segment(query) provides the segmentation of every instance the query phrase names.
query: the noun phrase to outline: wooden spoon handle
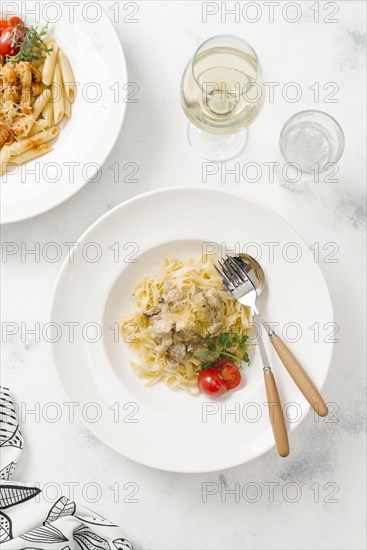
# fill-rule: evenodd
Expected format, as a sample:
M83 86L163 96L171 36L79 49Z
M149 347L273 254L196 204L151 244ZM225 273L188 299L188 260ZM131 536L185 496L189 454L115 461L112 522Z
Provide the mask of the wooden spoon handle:
M295 383L311 406L319 416L323 417L328 414L328 408L321 395L301 365L279 336L275 335L271 340L274 347L278 355Z
M269 408L269 415L271 424L278 453L281 457L286 457L289 453L289 445L288 436L285 423L282 406L281 405L279 395L274 377L271 371L264 371L264 378L268 404Z

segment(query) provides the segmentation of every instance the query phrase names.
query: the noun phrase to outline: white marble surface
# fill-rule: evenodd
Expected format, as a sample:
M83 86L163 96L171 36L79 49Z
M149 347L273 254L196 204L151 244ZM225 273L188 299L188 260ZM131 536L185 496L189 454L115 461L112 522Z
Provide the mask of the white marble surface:
M139 103L129 104L122 133L105 166L102 182L88 185L69 202L38 218L3 228L2 239L32 248L37 243L76 241L89 225L114 206L128 198L159 187L199 185L238 192L262 202L284 217L304 238L310 246L319 241L323 260L327 251L321 249L328 242L338 243L337 263L319 262L332 294L336 321L340 326L333 362L324 391L327 400L338 403L337 423L315 423L311 414L292 436L292 456L281 461L273 451L246 465L209 475L177 475L156 471L133 463L101 444L77 420L70 424L65 415L55 425L42 416L42 409L47 402L63 403L66 398L57 380L49 345L30 336L22 340L18 333L2 346L2 383L10 387L16 400L31 408L40 403L41 417L28 414L22 427L27 444L17 471L17 480L49 483L49 498L55 497L55 483L67 497L71 482L77 483L74 497L124 527L138 549L365 549L363 522L364 514L364 349L365 341L363 283L365 266L363 260L365 185L364 155L365 143L364 80L365 6L364 2L337 2L339 23L315 23L309 2L298 2L304 12L298 24L285 23L277 7L274 24L268 22L267 8L261 3L263 15L258 23L236 22L232 16L223 24L217 14L202 22L202 2L139 2L138 23L120 22L115 26L126 53L130 79L139 84ZM266 80L280 82L273 104L266 103L263 113L251 129L246 151L236 160L241 163L274 161L278 156L277 140L282 123L294 112L312 107L322 109L335 116L345 130L346 144L337 183L321 183L294 189L269 182L265 170L259 183L237 182L230 176L222 184L219 174L202 183L202 163L186 142L186 122L178 101L178 85L183 68L196 46L207 37L221 32L243 35L258 51ZM52 291L61 263L36 262L30 257L24 262L18 253L2 264L2 322L48 323ZM250 503L254 493L236 503L232 495L221 503L220 492L202 503L202 482L227 482L229 489L255 482L261 490L259 501ZM114 182L110 166L117 161L138 163L138 183ZM324 83L337 82L337 103L314 103L310 86L319 81L322 98ZM295 104L284 101L278 89L291 80L300 83L304 97ZM97 482L103 494L99 502L92 504L93 492L85 493L88 482ZM129 495L128 481L138 485L137 503L122 502ZM294 496L290 483L297 483L301 492L298 502L286 502ZM117 503L111 487L117 483L121 486ZM277 484L271 500L267 483ZM320 2L320 17L329 13ZM351 289L346 291L346 277L351 276Z

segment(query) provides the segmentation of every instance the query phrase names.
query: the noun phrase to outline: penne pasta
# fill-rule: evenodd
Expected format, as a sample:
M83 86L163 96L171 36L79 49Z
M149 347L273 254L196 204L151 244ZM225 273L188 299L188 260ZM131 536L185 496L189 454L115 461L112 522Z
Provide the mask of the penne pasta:
M53 79L51 87L52 97L53 115L54 123L57 124L60 122L64 115L64 107L63 88L60 65L57 61L54 71Z
M47 126L49 127L52 126L53 122L53 106L50 100L45 106L42 112L43 119L47 122Z
M71 119L72 105L76 96L76 85L72 69L68 58L64 52L60 50L53 37L45 36L41 33L36 37L37 29L28 27L24 24L26 49L20 52L19 61L12 63L1 60L0 67L1 72L0 79L0 175L4 174L8 168L27 162L52 150L47 143L56 137L60 130L58 125L65 115ZM43 48L45 43L50 52L43 50L43 58L38 58Z
M76 93L76 85L74 75L68 58L65 53L60 49L58 53L58 58L60 65L63 83L64 83L65 91L71 104L75 101Z
M70 119L71 117L71 105L67 94L65 90L65 88L63 92L64 106L64 111L66 116Z
M8 151L6 149L4 152L4 147L3 147L0 154L0 175L4 175L3 174L5 171L10 158L10 155Z
M33 111L32 116L33 122L36 122L44 108L51 99L52 94L50 89L45 89L40 96L37 97L33 105Z
M42 131L30 137L3 147L2 151L5 152L6 158L5 162L8 162L8 159L15 156L20 155L28 151L33 148L38 147L43 144L54 139L58 135L59 131L58 127L54 126L54 127Z
M27 151L19 155L12 157L6 166L13 165L20 165L24 163L34 159L51 151L53 151L51 147L45 144L42 144Z
M24 116L26 117L16 119L16 120L13 125L13 130L18 139L27 137L31 129L34 124L34 119L29 116Z
M46 130L49 125L45 119L39 119L33 126L28 135L28 137L30 137L44 130Z
M48 46L53 48L52 52L46 56L42 72L42 81L46 86L50 86L52 82L55 67L57 59L58 53L58 47L55 42L51 42Z
M31 139L37 141L36 146L38 146L52 140L53 139L59 134L60 130L61 129L57 126L53 126L53 127L47 129L40 132L39 133L34 135Z

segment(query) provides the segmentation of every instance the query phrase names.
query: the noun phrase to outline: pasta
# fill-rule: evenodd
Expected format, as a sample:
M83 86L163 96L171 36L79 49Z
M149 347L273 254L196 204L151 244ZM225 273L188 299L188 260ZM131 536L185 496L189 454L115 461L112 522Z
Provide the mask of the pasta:
M66 115L69 119L71 116L71 104L69 100L68 96L65 92L63 95L64 103L64 109L65 117Z
M53 113L54 123L57 124L60 122L64 115L64 103L62 82L60 66L57 62L54 71L52 85L51 87L52 95Z
M28 162L49 152L53 149L49 145L43 144L44 145L35 146L30 150L23 153L12 158L11 162L7 165L19 165Z
M146 380L148 386L163 380L170 388L180 388L191 393L197 393L197 383L202 361L196 356L208 348L208 342L215 341L225 332L240 335L247 335L252 329L250 310L232 299L224 289L221 280L216 272L212 261L179 260L167 257L164 261L162 270L156 275L139 282L133 291L136 310L133 315L123 320L120 326L124 339L139 358L139 362L132 362L132 368L137 376ZM242 350L234 348L233 353L240 359ZM166 316L162 315L162 307L166 308ZM176 355L184 347L184 355ZM204 351L204 356L211 353Z
M21 52L13 57L3 59L0 55L0 175L4 174L7 168L13 165L19 165L46 153L53 149L45 144L55 138L59 132L59 124L65 116L71 118L72 104L75 99L76 87L70 63L65 53L61 51L53 38L45 35L45 28L38 35L34 56L27 60L22 58ZM24 56L28 59L30 51L26 50ZM37 31L32 29L32 39ZM28 28L24 26L26 34Z
M28 134L28 137L34 136L36 134L44 130L49 126L47 121L44 119L39 119L33 126Z
M45 89L40 96L38 96L33 105L33 109L32 116L33 123L37 121L37 120L40 116L41 113L49 102L50 102L52 98L52 94L50 89Z
M53 121L53 106L51 101L47 102L42 111L42 114L43 118L46 122L49 127L52 125Z
M32 154L24 155L24 153L34 150L39 152L39 147L55 138L59 132L59 128L56 126L42 131L26 139L15 142L10 145L7 145L2 148L1 155L1 176L4 172L4 168L3 165L14 164L18 165L24 163L19 161L19 156L28 160L32 157Z
M65 92L68 98L70 103L74 102L76 94L76 86L74 77L69 60L68 59L64 52L60 50L58 56L60 66L64 85Z
M50 48L52 48L52 52L46 57L43 67L42 74L42 82L47 86L51 85L55 67L58 53L58 47L55 42L51 42L49 45Z

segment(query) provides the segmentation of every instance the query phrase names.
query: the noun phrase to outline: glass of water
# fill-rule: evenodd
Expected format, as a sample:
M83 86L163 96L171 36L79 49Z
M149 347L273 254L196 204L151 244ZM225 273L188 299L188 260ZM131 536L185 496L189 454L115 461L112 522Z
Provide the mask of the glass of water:
M316 110L305 110L294 115L286 122L281 131L280 138L280 148L282 156L286 163L295 165L301 169L302 173L309 174L326 170L332 164L336 164L341 158L344 148L345 141L343 130L337 121L332 117L324 112Z
M201 44L188 64L182 77L180 93L181 105L190 123L188 129L188 138L194 150L202 157L208 160L221 161L234 157L242 150L246 142L247 132L246 128L255 120L263 106L265 92L259 60L253 48L244 39L230 35L219 35L210 38Z

